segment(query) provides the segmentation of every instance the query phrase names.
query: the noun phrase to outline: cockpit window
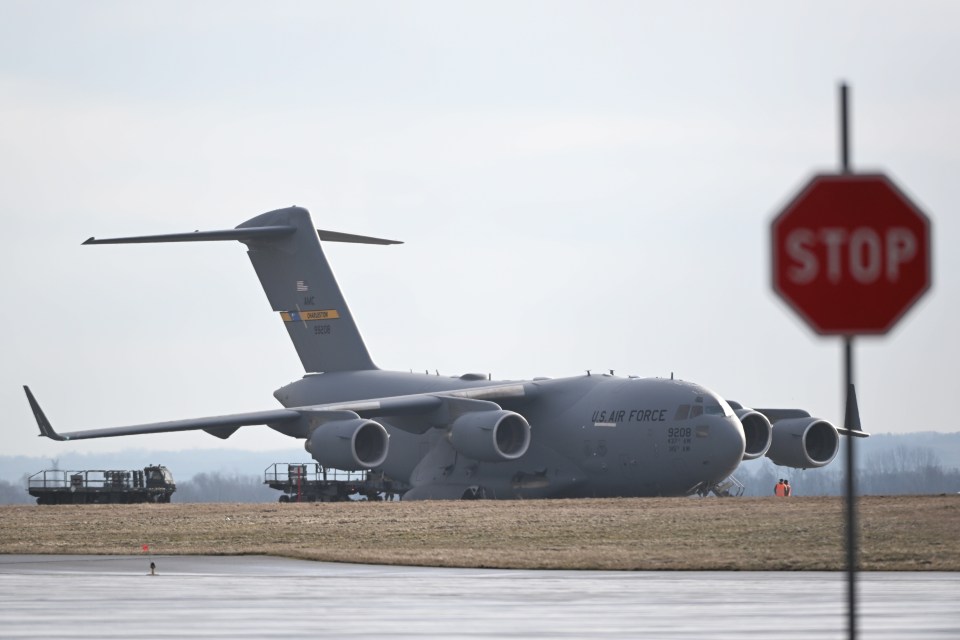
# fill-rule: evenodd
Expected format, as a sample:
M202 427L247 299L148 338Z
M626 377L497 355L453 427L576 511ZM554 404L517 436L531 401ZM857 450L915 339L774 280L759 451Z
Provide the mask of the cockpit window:
M724 411L722 407L718 404L707 404L704 408L704 412L708 415L724 415Z
M733 411L725 401L717 397L703 396L697 396L692 405L683 404L679 405L674 416L674 420L683 420L696 418L703 415L712 415L729 417L733 415Z

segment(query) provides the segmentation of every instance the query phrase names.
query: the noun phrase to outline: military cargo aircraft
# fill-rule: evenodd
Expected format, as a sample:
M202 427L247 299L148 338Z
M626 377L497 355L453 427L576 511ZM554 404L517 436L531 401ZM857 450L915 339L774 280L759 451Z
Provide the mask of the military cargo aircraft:
M324 254L320 240L393 245L396 241L317 230L306 208L292 207L264 213L230 230L87 240L84 245L238 240L244 244L272 308L278 313L301 359L306 375L272 394L284 408L167 422L59 433L54 430L28 387L24 388L42 435L60 441L201 429L224 440L241 427L263 424L285 435L305 440L305 449L323 466L346 470L376 469L411 486L404 500L422 499L670 496L721 493L741 461L767 456L776 464L796 468L820 467L833 461L839 447L839 433L851 432L797 409L752 409L727 400L702 385L671 378L639 378L589 373L567 378L499 382L479 373L450 377L381 370L374 364Z

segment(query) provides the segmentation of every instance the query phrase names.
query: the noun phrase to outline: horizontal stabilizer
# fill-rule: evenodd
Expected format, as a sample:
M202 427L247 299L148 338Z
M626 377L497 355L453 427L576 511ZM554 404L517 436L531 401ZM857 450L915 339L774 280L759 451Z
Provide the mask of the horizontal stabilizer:
M264 289L272 309L279 314L307 372L320 372L376 369L321 246L322 242L337 242L382 245L403 244L396 240L317 229L306 209L296 206L262 213L232 229L110 238L88 238L83 245L165 243L221 241L238 241L246 245L248 256ZM213 434L221 437L227 430L219 430Z
M332 231L317 229L318 235L321 241L364 244L385 245L403 244L402 241L378 238Z
M277 238L290 235L296 232L296 227L289 225L277 225L273 226L251 227L236 229L209 231L126 237L120 238L97 239L92 237L85 241L82 245L157 243L207 241L223 241L236 240L240 241Z
M180 242L224 241L236 240L241 241L260 240L281 238L296 233L297 227L290 225L273 225L269 226L239 228L235 229L152 235L99 239L92 237L86 240L82 245L115 244L167 243ZM322 241L380 245L404 244L402 241L317 229L318 236Z

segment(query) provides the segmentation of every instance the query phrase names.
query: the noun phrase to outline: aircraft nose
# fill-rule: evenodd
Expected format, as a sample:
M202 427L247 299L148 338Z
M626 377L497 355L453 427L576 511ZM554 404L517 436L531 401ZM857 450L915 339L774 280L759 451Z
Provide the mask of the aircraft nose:
M703 430L709 442L707 449L711 466L718 477L725 477L733 473L743 459L746 442L743 428L737 417L733 414L710 416Z
M710 417L712 448L718 460L729 461L735 466L741 462L746 448L746 439L744 429L742 424L728 403L718 395L711 393L713 402L708 402L705 411Z
M736 415L731 415L722 417L723 425L718 429L722 447L737 464L742 460L745 450L746 442L745 433L742 425Z

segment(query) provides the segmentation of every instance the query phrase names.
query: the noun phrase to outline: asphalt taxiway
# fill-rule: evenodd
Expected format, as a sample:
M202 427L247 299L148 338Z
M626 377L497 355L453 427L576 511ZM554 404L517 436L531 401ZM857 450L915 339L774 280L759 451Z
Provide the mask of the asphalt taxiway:
M635 572L489 570L319 563L261 556L6 556L0 556L0 638L252 638L383 637L456 638L546 637L553 638L770 638L846 638L845 574L824 572ZM860 573L861 638L960 638L960 574L929 572L881 573ZM150 576L150 562L156 563L157 575Z

